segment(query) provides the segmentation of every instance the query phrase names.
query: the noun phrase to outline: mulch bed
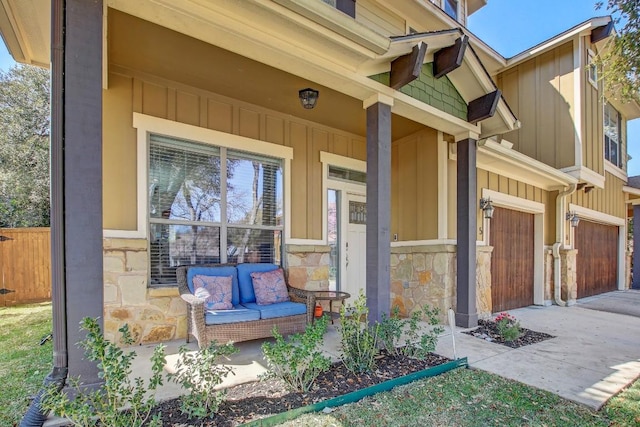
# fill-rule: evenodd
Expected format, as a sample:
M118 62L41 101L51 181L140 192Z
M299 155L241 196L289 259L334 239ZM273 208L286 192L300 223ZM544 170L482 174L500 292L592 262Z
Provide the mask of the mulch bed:
M556 337L545 333L533 331L525 328L521 328L522 335L515 340L508 342L503 340L499 333L495 322L491 321L479 320L478 322L479 326L474 330L463 332L463 333L477 337L486 341L498 343L513 348L517 348L547 340Z
M383 352L378 357L374 372L355 375L349 372L342 363L335 363L329 370L318 377L310 393L290 392L282 381L270 379L238 385L228 389L226 398L214 419L190 419L181 413L179 400L175 399L161 403L157 409L162 412L163 426L236 426L244 423L326 400L368 387L391 379L400 377L451 361L451 360L431 353L425 360L417 360L404 357L393 357Z

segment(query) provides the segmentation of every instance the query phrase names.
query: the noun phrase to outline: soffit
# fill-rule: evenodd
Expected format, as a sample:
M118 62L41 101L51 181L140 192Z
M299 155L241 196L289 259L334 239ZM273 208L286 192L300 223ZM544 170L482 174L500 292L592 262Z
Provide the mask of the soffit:
M49 68L50 62L50 12L51 4L49 0L0 0L0 31L10 54L18 62Z

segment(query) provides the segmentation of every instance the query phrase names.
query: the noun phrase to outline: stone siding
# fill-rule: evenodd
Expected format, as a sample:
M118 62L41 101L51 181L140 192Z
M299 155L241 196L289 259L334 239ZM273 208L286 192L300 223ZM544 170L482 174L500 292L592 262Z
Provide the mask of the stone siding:
M312 290L329 290L330 247L322 245L286 245L286 262L285 267L288 274L288 281L291 286L303 289Z
M124 324L128 325L136 344L156 343L186 337L186 304L179 296L177 287L148 288L148 264L147 243L146 239L104 239L103 245L104 259L104 336L111 341L118 342L120 334L118 331Z
M455 309L456 281L456 245L426 245L424 246L398 247L391 247L391 307L399 306L401 316L408 316L417 309L425 305L438 308L440 312L440 320L446 323L447 311L450 307Z
M567 302L568 305L572 305L576 303L577 295L577 277L576 264L578 251L574 249L560 249L561 273L561 287L562 299Z
M476 292L477 310L479 318L484 319L490 319L492 312L492 302L491 285L492 281L491 270L491 258L493 250L493 247L489 246L478 246L477 249L476 288Z

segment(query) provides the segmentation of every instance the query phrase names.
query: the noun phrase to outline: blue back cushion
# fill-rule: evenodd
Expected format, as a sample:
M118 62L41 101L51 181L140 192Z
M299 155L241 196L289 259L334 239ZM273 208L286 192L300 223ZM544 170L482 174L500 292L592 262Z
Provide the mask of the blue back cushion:
M255 295L252 282L251 273L256 272L263 272L272 271L280 268L278 265L265 263L243 263L237 265L238 277L240 293L240 303L255 303Z
M197 275L214 276L219 277L232 276L232 303L234 306L240 303L239 291L238 276L236 268L232 266L222 266L220 267L189 267L187 273L187 283L192 293L194 292L193 281L193 277Z

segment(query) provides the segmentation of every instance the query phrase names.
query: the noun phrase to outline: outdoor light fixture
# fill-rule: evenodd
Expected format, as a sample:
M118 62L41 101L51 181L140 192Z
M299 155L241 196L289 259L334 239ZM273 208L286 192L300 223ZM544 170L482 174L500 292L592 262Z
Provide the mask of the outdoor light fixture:
M299 98L302 105L305 109L313 109L316 105L319 95L318 91L311 88L307 88L299 91Z
M574 212L570 212L572 211L568 212L567 211L566 218L569 222L570 221L571 228L572 227L577 227L579 223L580 220L579 215Z
M491 202L490 198L484 199L486 198L481 198L479 202L480 204L480 208L484 213L484 218L489 219L493 218L492 217L494 212L494 208Z

